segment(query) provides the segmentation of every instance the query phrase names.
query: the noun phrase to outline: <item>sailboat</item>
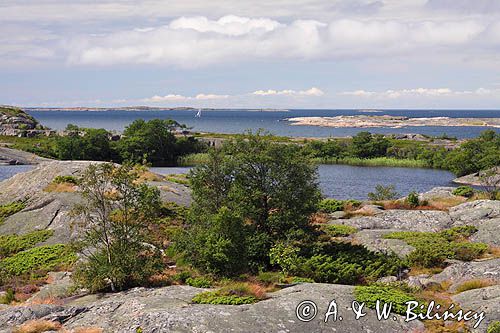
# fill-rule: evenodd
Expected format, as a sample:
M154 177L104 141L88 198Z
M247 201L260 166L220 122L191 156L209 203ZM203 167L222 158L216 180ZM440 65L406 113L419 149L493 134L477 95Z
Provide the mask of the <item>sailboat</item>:
M200 108L195 116L197 118L201 118L201 113L202 109Z

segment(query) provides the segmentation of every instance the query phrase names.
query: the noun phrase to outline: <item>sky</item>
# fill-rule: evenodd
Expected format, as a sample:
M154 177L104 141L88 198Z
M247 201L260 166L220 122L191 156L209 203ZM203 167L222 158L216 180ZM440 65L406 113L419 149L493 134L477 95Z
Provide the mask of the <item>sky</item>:
M496 0L224 0L100 0L1 0L0 5L0 104L24 106L92 106L101 107L142 105L172 107L183 106L225 108L324 108L500 109L500 1Z

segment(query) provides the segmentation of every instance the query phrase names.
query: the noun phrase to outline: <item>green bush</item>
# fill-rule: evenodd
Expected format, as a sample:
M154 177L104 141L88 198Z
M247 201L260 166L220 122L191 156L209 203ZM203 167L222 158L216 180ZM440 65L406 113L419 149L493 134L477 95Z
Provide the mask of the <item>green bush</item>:
M283 279L283 274L280 272L267 271L269 272L260 272L257 277L257 280L265 284L270 284L268 285L280 283Z
M0 297L0 304L9 304L16 300L14 291L11 287L6 290L6 294L2 297Z
M420 202L419 197L417 192L413 191L409 193L405 200L405 201L408 205L412 207L416 207L420 205Z
M406 257L410 264L416 266L430 268L443 266L446 259L455 259L469 261L479 257L487 251L488 245L481 243L473 243L463 242L477 230L474 226L462 226L456 227L436 233L432 232L395 232L385 235L384 238L391 239L401 239L416 248Z
M256 302L258 300L252 296L225 295L221 295L218 291L208 291L195 295L192 299L192 303L203 304L228 305L234 305L251 304Z
M316 282L325 283L355 284L367 281L374 281L383 276L396 275L400 269L404 267L404 263L394 255L371 252L362 246L345 243L326 242L324 243L315 243L310 254L300 257L297 265L297 269L290 272L295 275L311 279Z
M200 277L192 278L190 277L186 279L186 283L187 285L199 288L210 288L212 284L212 281L209 279L204 277Z
M373 285L371 286L356 286L354 292L356 300L361 303L365 303L368 308L375 308L377 300L380 300L382 307L384 303L392 303L392 312L403 315L406 313L407 306L405 303L409 301L415 301L415 298L409 294L393 287ZM414 313L421 313L422 309L414 309Z
M72 184L77 185L79 184L79 180L77 177L68 175L66 176L58 175L60 176L56 176L53 180L53 183L60 184L64 183L68 183Z
M314 283L315 281L313 279L301 277L293 276L291 282L294 283Z
M37 271L47 272L56 269L61 266L73 264L76 259L76 255L66 245L60 244L48 245L37 247L19 252L13 256L3 259L0 263L0 271L7 276L18 276Z
M453 190L452 194L457 196L461 196L469 198L473 196L474 194L474 190L472 187L468 186L460 186Z
M332 237L345 237L355 233L359 230L358 229L354 227L348 225L330 224L328 225L324 225L322 229L323 229L326 234Z
M41 230L39 231L35 231L28 234L22 235L4 235L0 236L0 258L10 256L15 254L21 251L32 248L37 244L46 240L53 235L53 230Z
M177 282L184 283L190 278L191 278L192 273L188 271L182 271L173 275L172 274L172 279Z
M494 321L489 324L487 331L487 333L500 333L500 321Z
M14 201L16 202L7 203L9 204L0 205L0 224L2 224L5 218L6 218L20 211L26 207L25 203L18 201Z
M374 201L394 200L395 199L399 197L399 194L395 191L395 187L396 186L392 185L385 186L381 184L375 186L375 192L369 192L368 195L369 200Z
M344 202L345 201L328 198L329 199L325 199L321 200L318 206L319 211L326 213L332 213L338 211L342 211L344 208Z

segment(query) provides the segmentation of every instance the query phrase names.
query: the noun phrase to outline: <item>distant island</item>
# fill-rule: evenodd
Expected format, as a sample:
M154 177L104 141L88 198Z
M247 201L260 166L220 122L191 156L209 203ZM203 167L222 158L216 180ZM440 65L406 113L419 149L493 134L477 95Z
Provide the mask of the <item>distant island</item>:
M162 107L140 106L126 106L124 107L21 107L22 110L27 111L193 111L200 110L204 111L223 110L241 111L260 112L287 112L291 110L286 109L260 108L262 109L246 109L224 108L206 108L184 107Z
M296 117L287 119L292 125L315 126L342 128L348 127L365 128L383 127L388 128L395 128L429 126L445 126L449 127L472 126L478 126L500 128L500 118L460 118L438 117L413 118L402 116L376 115L359 115L355 116L316 117Z

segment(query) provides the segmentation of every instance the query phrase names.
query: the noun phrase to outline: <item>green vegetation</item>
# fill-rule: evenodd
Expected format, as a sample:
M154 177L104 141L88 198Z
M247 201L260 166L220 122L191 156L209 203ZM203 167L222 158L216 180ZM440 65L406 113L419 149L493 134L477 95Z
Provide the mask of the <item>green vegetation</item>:
M432 232L413 232L409 231L401 232L394 232L386 235L385 238L392 239L401 239L417 249L408 255L407 259L412 266L424 267L426 268L443 267L445 259L455 259L469 261L479 257L485 253L488 249L487 245L483 243L472 243L466 242L467 238L477 231L474 226L465 226L461 227L456 227L436 233Z
M203 292L193 297L192 301L193 303L202 304L228 305L234 305L251 304L256 302L257 300L254 296L242 296L234 295L228 294L230 295L225 295L218 291L206 291L208 292Z
M15 202L7 203L9 204L0 205L0 225L4 222L5 218L6 218L24 209L26 206L24 202L16 201Z
M68 183L70 184L77 185L79 184L79 180L77 177L71 176L63 176L59 175L61 176L57 176L53 179L53 183L58 184Z
M158 190L143 183L137 182L139 175L135 169L128 165L118 166L108 163L89 166L82 176L80 187L84 202L74 210L82 216L87 228L82 245L81 253L87 260L79 265L75 273L75 278L80 284L93 291L104 290L109 288L113 291L125 289L134 286L146 284L149 277L158 272L162 267L160 251L155 247L147 245L149 231L148 226L152 224L159 215L161 204Z
M487 331L487 333L500 333L500 321L494 321L489 324Z
M44 273L62 266L71 265L76 259L76 255L66 245L60 244L37 247L19 252L13 256L0 260L0 275L8 277L14 276L18 276L26 274L32 274L35 272L39 272Z
M361 205L361 202L356 200L339 200L328 198L320 201L318 205L318 210L321 212L327 213L331 213L344 210L349 207L357 207Z
M21 251L29 249L46 240L53 234L53 230L42 230L33 232L23 235L0 235L0 259L13 255Z
M418 168L424 168L428 167L428 163L424 160L406 159L400 159L392 157L378 157L370 158L348 157L339 158L335 157L330 158L318 158L312 159L316 162L322 164L336 164L356 166L383 167L395 167Z
M474 194L474 190L472 187L468 186L459 186L459 187L453 190L452 194L454 195L461 196L469 198L473 196Z
M414 208L420 205L421 204L418 193L414 191L413 191L409 193L405 200L405 201L410 207Z
M397 288L390 286L383 286L373 285L369 286L356 286L354 292L356 300L361 303L362 301L369 308L375 309L377 301L380 301L382 308L384 303L392 303L392 310L391 312L403 315L406 313L407 306L406 302L415 301L415 297ZM419 313L420 309L414 309L414 313Z
M8 288L6 291L6 293L4 296L0 297L0 304L9 304L16 300L15 293L13 289L12 288Z
M209 154L207 153L196 153L194 154L190 154L180 157L178 161L178 165L183 166L194 166L208 163L209 159Z
M358 231L357 228L351 226L345 225L334 224L330 224L328 225L324 225L322 228L324 232L328 235L332 237L345 237L355 233Z
M375 192L369 192L368 194L368 198L372 201L376 201L393 200L398 198L400 194L395 191L395 187L396 186L392 185L385 186L381 184L377 184L375 188Z
M190 277L185 280L185 281L187 285L199 288L210 288L212 284L212 280L204 277L200 277L192 278Z

